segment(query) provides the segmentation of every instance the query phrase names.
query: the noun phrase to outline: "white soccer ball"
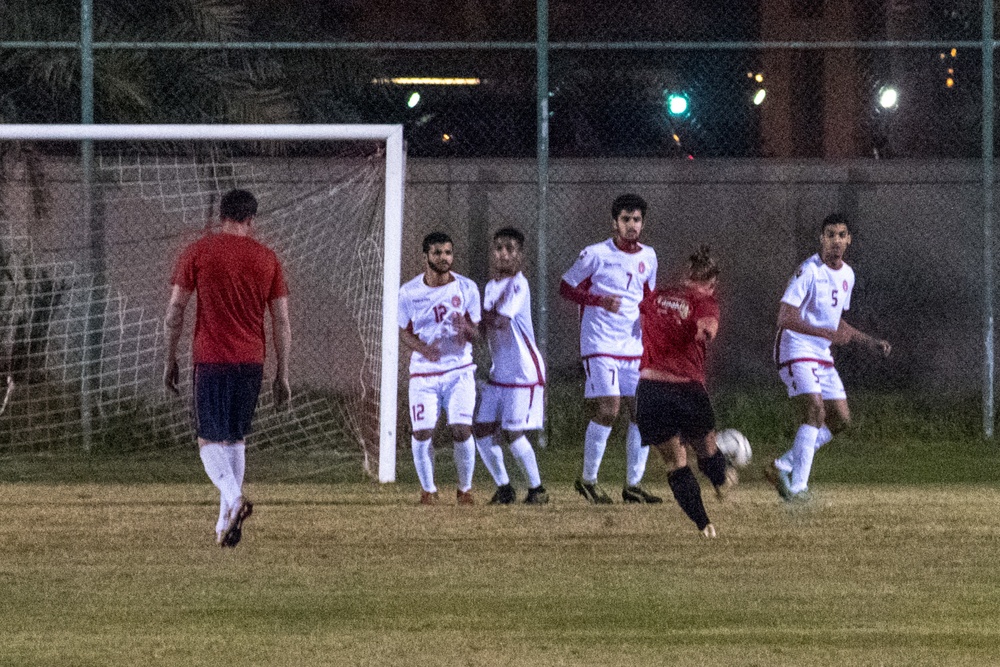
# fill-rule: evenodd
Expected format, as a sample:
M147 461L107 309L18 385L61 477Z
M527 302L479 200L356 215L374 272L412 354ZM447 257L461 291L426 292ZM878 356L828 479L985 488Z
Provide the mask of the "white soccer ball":
M750 444L746 437L742 433L735 429L725 429L716 433L716 442L718 448L732 465L739 468L744 467L750 463L752 456L752 452Z

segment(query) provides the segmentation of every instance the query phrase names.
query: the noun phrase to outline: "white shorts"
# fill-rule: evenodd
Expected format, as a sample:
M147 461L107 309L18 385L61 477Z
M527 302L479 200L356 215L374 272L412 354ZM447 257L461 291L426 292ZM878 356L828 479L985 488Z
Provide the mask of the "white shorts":
M847 397L843 384L834 366L814 361L798 361L779 368L779 375L787 387L789 397L810 394L820 394L824 400L841 400Z
M449 425L455 424L472 425L476 392L474 376L475 366L470 366L437 375L411 377L409 383L409 398L410 418L413 431L432 430L436 427L441 406L446 410Z
M512 431L521 431L540 430L543 424L544 385L528 386L508 386L488 384L482 390L475 419L476 423L499 423L503 430Z
M639 366L640 360L636 358L620 359L607 356L593 356L583 359L583 364L586 376L585 385L585 398L595 398L609 396L619 396L634 397L639 378Z

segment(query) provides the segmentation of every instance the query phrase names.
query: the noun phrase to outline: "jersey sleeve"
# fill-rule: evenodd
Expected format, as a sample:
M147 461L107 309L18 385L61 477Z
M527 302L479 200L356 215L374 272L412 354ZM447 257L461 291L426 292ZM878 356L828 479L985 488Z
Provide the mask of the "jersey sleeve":
M465 301L467 305L466 313L474 324L478 324L481 320L481 301L478 287L472 280L466 280L461 283L462 290L465 296Z
M599 259L596 252L586 247L580 254L577 259L567 272L562 276L562 280L572 287L576 287L595 273L599 265Z
M646 283L649 292L654 292L656 288L656 284L658 268L658 259L655 252L651 252L650 273Z
M849 288L845 295L843 310L847 312L850 308L851 298L853 294L856 284L855 277L852 270L850 278Z
M289 292L285 279L281 262L275 257L275 268L274 275L272 279L268 301L288 296Z
M411 300L405 286L399 290L398 305L397 322L400 329L405 329L411 324L413 315L411 307Z
M712 319L719 320L720 316L720 309L717 301L713 298L705 298L699 300L696 307L695 321L703 319Z
M521 275L510 280L503 293L502 300L497 310L497 313L512 320L522 309L528 297L529 291L529 286L527 280Z
M808 296L814 280L814 272L808 263L803 263L797 270L795 274L790 280L781 300L784 303L797 308L803 304Z
M195 260L196 252L196 246L193 244L184 249L175 266L174 271L171 277L171 285L176 285L189 292L193 292L196 287L196 277L197 273Z

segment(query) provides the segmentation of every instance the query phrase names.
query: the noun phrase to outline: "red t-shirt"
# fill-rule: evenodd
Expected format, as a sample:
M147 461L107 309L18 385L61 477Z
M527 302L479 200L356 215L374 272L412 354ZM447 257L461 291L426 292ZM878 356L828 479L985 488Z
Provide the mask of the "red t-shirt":
M263 363L265 356L264 314L270 301L288 294L281 265L275 253L252 237L217 232L188 245L178 261L170 283L197 294L197 308L193 347L193 362L198 363Z
M706 343L696 341L697 323L700 319L719 318L719 308L715 297L703 295L691 288L679 285L670 285L664 288L659 288L646 296L640 304L640 311L643 345L643 354L639 369L650 368L701 383L705 382L704 364L706 353Z

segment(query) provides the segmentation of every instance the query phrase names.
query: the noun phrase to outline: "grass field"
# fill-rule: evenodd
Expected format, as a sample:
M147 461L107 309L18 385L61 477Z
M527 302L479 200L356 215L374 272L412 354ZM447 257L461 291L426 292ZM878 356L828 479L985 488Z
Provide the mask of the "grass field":
M898 411L892 427L873 417L872 401L858 415L859 428L821 451L816 460L813 504L786 506L761 480L759 467L783 442L779 418L739 416L760 411L753 402L721 400L720 414L753 436L756 461L732 496L722 503L706 492L707 507L721 537L705 541L670 499L662 462L651 461L647 486L668 497L664 506L589 506L571 490L580 460L567 425L538 457L554 502L544 507L419 507L412 472L401 450L400 483L380 487L360 480L357 471L295 477L295 483L274 483L292 468L273 455L251 452L248 491L258 505L238 549L222 551L212 541L218 496L204 478L194 452L163 462L81 458L7 460L0 471L0 665L497 665L985 665L1000 662L1000 568L996 566L1000 467L995 448L971 437L949 439ZM610 491L621 486L621 445L613 440L601 475ZM454 473L444 450L438 456L439 486L448 490ZM493 490L480 466L475 487L484 501Z

